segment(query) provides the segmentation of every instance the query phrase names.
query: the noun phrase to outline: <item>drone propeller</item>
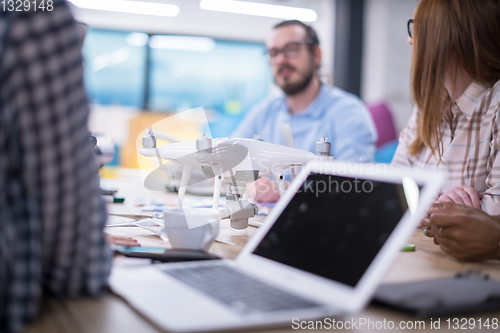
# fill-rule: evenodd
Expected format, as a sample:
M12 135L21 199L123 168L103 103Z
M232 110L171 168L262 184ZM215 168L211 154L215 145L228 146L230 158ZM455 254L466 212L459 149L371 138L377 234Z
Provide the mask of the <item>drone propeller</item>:
M190 166L203 172L207 179L212 178L234 168L246 159L249 150L244 146L235 143L229 144L222 143L215 146L210 150L193 152L181 155L181 150L185 148L184 152L188 151L192 151L192 144L188 145L184 143L183 147L178 146L180 144L171 144L157 148L158 152L158 157L177 162L185 166ZM157 191L164 191L168 183L171 184L172 176L168 174L164 164L148 174L144 181L144 185L147 189ZM205 180L205 179L194 178L186 180L183 170L183 177L185 184L181 184L180 187L192 185ZM175 146L170 149L169 146Z
M232 169L241 163L248 156L248 149L244 146L235 143L231 144L226 144L222 143L217 145L210 150L202 151L186 155L176 160L180 163L185 165L187 164L200 167L201 171L209 178L215 177L215 175L223 174L223 173Z
M154 191L165 191L167 187L171 182L171 176L167 174L167 171L164 165L154 170L150 173L147 176L144 180L144 186L148 189Z

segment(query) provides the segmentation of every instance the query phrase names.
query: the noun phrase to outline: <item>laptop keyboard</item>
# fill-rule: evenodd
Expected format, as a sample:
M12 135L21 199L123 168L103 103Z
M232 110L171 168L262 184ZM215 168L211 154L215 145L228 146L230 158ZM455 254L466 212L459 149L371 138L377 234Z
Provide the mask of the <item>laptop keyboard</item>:
M218 300L224 304L239 312L247 313L281 311L287 310L320 307L320 305L296 296L246 275L228 266L220 265L213 266L203 266L174 269L167 269L163 271L196 289Z

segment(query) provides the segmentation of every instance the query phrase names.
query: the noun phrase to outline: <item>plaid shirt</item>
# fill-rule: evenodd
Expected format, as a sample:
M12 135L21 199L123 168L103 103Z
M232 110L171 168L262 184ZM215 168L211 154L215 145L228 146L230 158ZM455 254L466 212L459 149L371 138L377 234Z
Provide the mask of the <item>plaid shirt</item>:
M443 169L448 171L449 179L442 192L449 190L457 186L468 185L484 195L481 201L482 209L490 214L500 214L500 156L497 156L500 145L500 139L498 135L500 128L500 80L493 87L488 88L474 82L469 86L461 97L452 106L451 110L443 120L441 128L443 135L443 150L442 163L432 155L430 149L425 148L415 156L409 156L408 147L416 135L416 120L419 112L415 110L407 125L400 134L399 144L392 162L393 165L399 165L430 169Z
M103 231L106 219L105 207L99 194L98 171L91 148L87 124L89 110L82 77L82 57L75 23L65 2L56 0L52 11L42 10L24 12L0 11L0 331L17 330L36 314L42 294L59 296L96 295L104 289L110 269L111 253L105 241Z

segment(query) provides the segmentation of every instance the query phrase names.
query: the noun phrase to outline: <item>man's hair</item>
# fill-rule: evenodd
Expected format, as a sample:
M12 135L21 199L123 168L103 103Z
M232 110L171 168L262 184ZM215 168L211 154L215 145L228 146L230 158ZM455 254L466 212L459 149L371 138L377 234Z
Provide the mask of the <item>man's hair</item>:
M274 30L275 29L282 27L294 25L300 26L304 28L306 32L306 42L308 43L308 47L311 52L314 50L315 46L320 44L318 36L316 32L311 26L304 23L298 20L286 20L274 26Z

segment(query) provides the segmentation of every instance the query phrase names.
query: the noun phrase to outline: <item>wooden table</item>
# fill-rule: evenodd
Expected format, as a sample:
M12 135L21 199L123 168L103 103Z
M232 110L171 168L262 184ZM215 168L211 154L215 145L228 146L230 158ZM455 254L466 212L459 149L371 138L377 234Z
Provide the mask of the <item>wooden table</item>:
M104 297L61 300L47 298L43 300L40 312L35 322L21 332L26 333L65 333L69 332L96 333L122 333L127 332L144 333L155 332L163 332L139 313L130 308L124 300L108 292ZM500 263L496 262L472 263L461 263L444 254L433 242L431 238L426 238L418 228L408 242L416 245L416 252L401 252L384 279L384 283L395 282L405 282L452 276L457 273L472 269L489 274L491 278L500 280ZM212 246L210 251L224 258L233 259L258 228L251 227L242 231L235 231L230 229L227 220L221 224L219 238L237 244L229 245L215 242ZM109 204L109 213L138 213L137 207L133 206L133 196L156 196L165 194L155 193L142 189L140 179L124 176L117 184L126 198L125 204ZM357 320L364 318L373 321L391 320L397 323L401 321L420 321L414 317L373 305L371 305L362 311L343 320ZM144 246L156 246L169 247L168 242L164 242L157 236L146 230L136 227L108 228L109 232L122 235L128 235L136 238ZM466 318L485 319L500 318L500 312L468 317ZM276 329L258 330L260 332L296 332L290 326ZM433 332L438 330L430 328L430 322L425 320L425 331ZM111 218L110 223L123 222L123 219ZM446 318L441 318L441 331L447 331L443 323ZM365 328L350 331L371 332L372 330Z

